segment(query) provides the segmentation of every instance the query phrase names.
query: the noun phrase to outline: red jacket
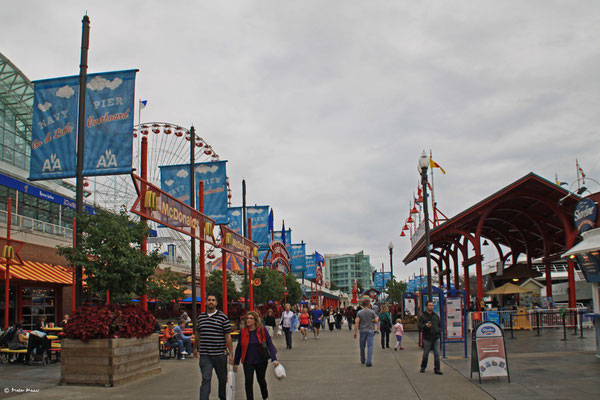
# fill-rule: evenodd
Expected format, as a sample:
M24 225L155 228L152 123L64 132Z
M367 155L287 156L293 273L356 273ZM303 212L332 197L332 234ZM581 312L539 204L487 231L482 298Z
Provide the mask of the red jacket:
M249 328L243 328L241 332L240 338L241 350L241 362L244 363L245 358L249 341ZM257 329L256 332L259 343L265 342L265 336L264 327L261 329Z

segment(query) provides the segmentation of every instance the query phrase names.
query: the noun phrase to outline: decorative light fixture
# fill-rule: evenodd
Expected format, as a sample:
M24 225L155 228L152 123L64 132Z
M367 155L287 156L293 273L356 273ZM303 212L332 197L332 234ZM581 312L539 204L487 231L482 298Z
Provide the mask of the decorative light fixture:
M405 237L406 236L403 230L400 235L401 237Z
M481 245L485 246L488 246L489 244L487 240L484 240L483 244Z
M407 220L407 223L413 223L414 221L410 215Z
M414 205L411 211L411 214L417 214L420 212L416 209L416 205L415 207Z

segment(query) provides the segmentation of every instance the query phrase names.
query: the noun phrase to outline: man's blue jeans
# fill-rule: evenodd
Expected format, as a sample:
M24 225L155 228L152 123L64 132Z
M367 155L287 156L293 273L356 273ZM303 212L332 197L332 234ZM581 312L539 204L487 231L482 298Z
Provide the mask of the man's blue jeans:
M227 368L227 355L224 355L218 356L204 356L200 355L199 364L201 370L202 380L200 391L200 400L209 400L209 396L211 391L211 382L213 367L215 371L218 379L218 396L220 400L226 400Z
M421 365L421 369L426 369L428 362L428 358L429 354L433 349L434 355L434 371L440 371L440 337L431 341L423 339L423 346L424 344L423 355Z
M181 353L185 350L188 354L192 354L192 346L191 341L188 337L188 339L178 339L179 351L179 352L178 356L181 357Z
M366 360L367 365L372 365L373 343L374 333L371 329L371 331L360 331L360 337L359 341L360 351L360 360L364 365ZM367 356L365 360L365 344L367 347Z

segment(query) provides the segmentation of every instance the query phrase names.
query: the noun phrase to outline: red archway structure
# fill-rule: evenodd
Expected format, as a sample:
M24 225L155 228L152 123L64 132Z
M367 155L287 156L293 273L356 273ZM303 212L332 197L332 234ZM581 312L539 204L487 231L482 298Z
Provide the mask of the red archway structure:
M560 259L560 255L572 247L577 239L577 233L573 223L573 215L575 207L580 198L551 182L533 173L530 173L502 189L433 229L430 234L431 246L440 257L446 259L446 269L441 272L441 277L448 275L448 282L452 272L448 260L452 258L454 266L454 281L458 284L458 255L461 254L465 280L465 290L469 296L469 266L475 265L477 278L477 306L483 296L481 239L489 240L496 248L500 259L504 262L510 253L515 263L520 254L526 254L529 267L533 258L544 259L547 296L551 297L551 262ZM424 235L417 240L403 261L407 264L421 257L426 257ZM569 301L570 308L575 306L574 262L568 259ZM508 254L503 254L501 245L511 250ZM474 254L469 256L469 247L474 248Z

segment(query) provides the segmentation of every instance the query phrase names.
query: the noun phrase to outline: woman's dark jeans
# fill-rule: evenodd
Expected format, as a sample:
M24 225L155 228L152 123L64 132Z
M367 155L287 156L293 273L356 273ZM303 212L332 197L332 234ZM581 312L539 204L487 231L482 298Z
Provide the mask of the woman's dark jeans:
M268 394L267 385L265 377L268 363L268 360L263 363L257 364L243 364L244 373L245 379L245 385L246 399L250 400L254 399L253 393L254 371L256 371L257 380L260 388L261 394L263 399L268 399Z
M381 332L381 344L382 348L389 348L389 341L390 333L390 329L383 329L382 327Z

